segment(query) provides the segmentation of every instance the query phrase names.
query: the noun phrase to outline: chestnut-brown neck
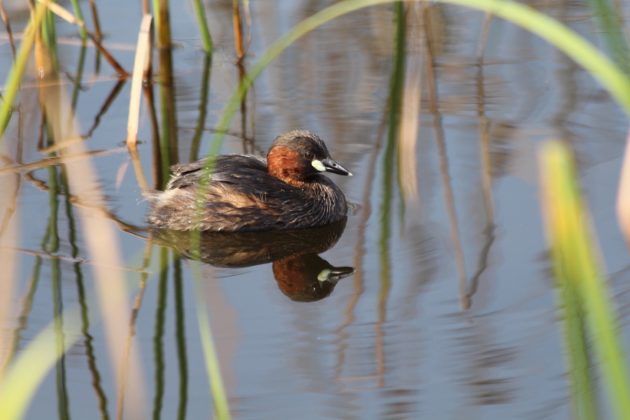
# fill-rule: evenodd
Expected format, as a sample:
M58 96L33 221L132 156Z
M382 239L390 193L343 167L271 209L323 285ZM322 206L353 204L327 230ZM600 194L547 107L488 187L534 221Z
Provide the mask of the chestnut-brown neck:
M276 146L271 149L267 156L267 164L269 174L293 186L302 187L305 185L305 173L302 160L300 154L296 151L287 147L281 146Z

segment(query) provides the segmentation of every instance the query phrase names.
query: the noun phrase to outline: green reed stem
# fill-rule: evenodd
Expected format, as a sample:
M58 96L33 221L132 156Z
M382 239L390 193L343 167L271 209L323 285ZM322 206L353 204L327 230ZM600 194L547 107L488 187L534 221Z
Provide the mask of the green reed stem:
M72 7L76 18L77 19L82 22L84 22L84 19L81 7L80 6L78 0L71 0ZM85 25L80 25L80 27L79 32L82 40L85 41L88 39L87 32Z
M4 138L4 133L8 125L12 111L12 107L20 87L21 82L35 39L36 32L42 23L44 15L47 9L45 3L38 3L24 32L23 38L19 48L17 56L10 70L5 83L5 89L3 101L0 104L0 144Z
M207 54L211 54L213 50L213 43L210 32L208 28L206 15L204 6L201 0L193 0L193 5L199 28L203 45L203 49Z

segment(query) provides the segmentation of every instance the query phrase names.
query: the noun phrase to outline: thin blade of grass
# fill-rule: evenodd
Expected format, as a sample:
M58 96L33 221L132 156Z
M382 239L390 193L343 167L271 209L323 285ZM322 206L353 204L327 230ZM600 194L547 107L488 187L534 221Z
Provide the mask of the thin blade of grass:
M191 261L190 264L193 274L195 288L196 304L196 316L203 349L205 363L214 403L216 418L222 420L226 420L231 419L228 402L222 378L217 355L208 318L208 312L201 284L201 267L199 261Z

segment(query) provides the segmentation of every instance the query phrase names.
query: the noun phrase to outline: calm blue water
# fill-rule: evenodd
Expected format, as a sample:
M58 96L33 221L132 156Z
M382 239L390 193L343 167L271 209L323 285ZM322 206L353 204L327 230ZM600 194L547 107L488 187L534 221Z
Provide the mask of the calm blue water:
M335 20L296 43L264 72L248 98L244 123L237 115L222 151L243 152L242 132L264 152L278 133L295 128L312 129L325 139L333 155L356 175L351 178L334 177L355 206L337 245L319 255L334 266L354 266L355 274L340 281L328 297L315 302L295 302L281 291L269 264L237 268L202 266L203 279L196 291L190 261L176 262L173 253L121 229L114 219L142 228L146 208L126 150L92 158L125 265L109 269L124 273L130 301L143 291L133 347L139 353L145 386L147 416L203 418L213 414L197 321L195 298L199 293L206 302L231 409L236 418L571 418L571 404L562 336L541 221L536 159L538 146L548 138L563 138L573 145L611 287L619 308L624 336L628 337L629 293L628 253L615 221L614 203L627 122L619 108L590 76L541 40L501 20L492 22L484 63L479 67L476 53L483 15L455 7L435 7L431 16L439 109L432 113L423 49L418 25L409 25L408 62L418 62L423 83L413 177L418 184L416 200L402 195L398 179L398 153L387 159L387 114L394 34L392 7L376 7ZM42 247L51 219L50 175L46 168L21 173L17 213L11 218L19 233L13 314L0 331L6 337L18 336L19 350L28 345L61 308L85 310L80 333L66 330L75 343L43 382L28 412L28 418L61 417L94 418L116 414L115 377L95 296L94 261L87 255L85 238L91 234L78 225L74 244L62 194L58 195L58 250ZM204 61L191 4L172 9L177 116L180 160L187 161L198 118ZM231 7L212 0L206 10L217 49L212 62L201 152L208 150L214 126L239 77L232 42ZM251 41L244 67L249 68L273 40L330 2L285 2L251 2ZM141 6L118 1L98 5L107 44L124 67L131 70ZM76 117L82 134L89 130L115 84L114 73L104 60L96 70L94 48L88 50ZM126 131L130 83L125 83L84 145L91 151L122 147ZM37 147L39 117L33 84L22 93L24 124L21 158L17 158L17 124L10 127L5 154L26 164L44 157ZM591 39L598 41L587 4L548 2L543 10ZM60 60L63 71L74 75L79 55L74 28L60 24ZM151 119L142 104L139 152L146 176L152 181ZM10 63L11 51L3 35L0 47L0 74L4 80ZM486 175L491 174L491 190L482 187ZM457 240L449 213L456 214ZM482 144L489 138L489 155Z

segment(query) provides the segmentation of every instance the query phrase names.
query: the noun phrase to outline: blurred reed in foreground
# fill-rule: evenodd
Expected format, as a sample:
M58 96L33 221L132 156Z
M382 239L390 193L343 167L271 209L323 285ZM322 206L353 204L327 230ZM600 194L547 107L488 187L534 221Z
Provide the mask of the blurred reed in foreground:
M560 299L559 305L564 310L566 346L569 357L569 372L573 391L574 411L578 418L590 419L597 417L590 366L589 342L594 348L603 381L606 386L611 404L618 419L628 418L630 414L630 380L615 316L603 274L600 259L596 252L597 244L591 232L590 218L580 195L573 159L567 147L559 142L551 142L543 146L540 157L541 171L542 203L546 230L550 248L554 275L558 283Z

